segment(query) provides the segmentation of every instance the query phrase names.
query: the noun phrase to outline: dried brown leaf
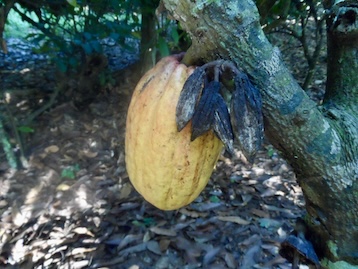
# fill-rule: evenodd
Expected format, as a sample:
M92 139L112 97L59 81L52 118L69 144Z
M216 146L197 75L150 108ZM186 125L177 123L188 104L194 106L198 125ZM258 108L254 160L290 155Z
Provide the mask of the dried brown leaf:
M176 247L179 249L183 250L188 253L190 253L190 256L193 257L197 257L201 256L202 250L203 249L199 247L198 244L193 243L193 242L188 240L183 237L180 236L176 238L175 243Z
M86 150L81 150L79 153L79 157L95 158L98 154L98 152L93 152Z
M143 236L143 242L147 242L151 240L152 236L150 232L151 231L146 231L144 235Z
M243 205L247 205L252 199L254 197L250 194L241 194L241 198L243 202Z
M251 246L246 252L242 260L241 265L239 268L244 269L250 269L254 268L254 266L258 261L259 256L261 251L261 241L258 241L255 245Z
M132 185L130 183L126 183L121 186L120 191L119 199L124 199L128 198L131 193L133 189Z
M280 252L279 251L280 247L278 243L274 242L276 243L266 244L262 244L262 249L268 252L273 255L275 255Z
M269 218L270 216L270 214L268 212L254 208L252 208L251 211L251 213L259 217L264 218Z
M237 216L218 216L217 219L221 221L228 222L230 222L242 225L247 225L251 223L251 222L241 218Z
M161 255L162 255L162 250L161 252L160 246L157 241L152 240L147 242L147 249L156 254Z
M124 255L122 256L130 254L144 251L147 247L146 248L146 243L140 243L140 244L124 249L117 254L120 255Z
M155 264L153 268L158 269L166 269L171 268L170 265L171 261L169 257L167 256L163 256L158 259L158 260Z
M178 211L182 214L190 217L193 218L205 217L209 214L208 213L204 213L192 210L190 210L186 208L182 208Z
M73 256L81 254L95 251L96 249L95 247L91 248L77 247L79 248L75 248L71 251L71 255L73 255Z
M129 245L130 244L134 242L139 241L142 237L142 235L138 234L139 235L129 234L124 237L122 241L121 240L118 246L118 249L122 249Z
M257 234L253 234L255 235L252 235L248 238L241 242L240 245L247 246L254 244L258 241L260 240L260 236Z
M158 235L172 236L176 236L177 235L176 231L169 229L162 228L155 226L150 228L150 231Z
M232 269L237 268L238 268L238 266L237 262L232 254L227 252L226 254L225 252L225 256L224 259L228 267Z
M174 230L179 231L184 229L189 226L196 221L193 219L184 223L178 223L174 226Z
M46 147L44 150L45 153L55 153L59 151L59 147L56 145L53 145Z
M171 242L171 240L167 239L161 239L159 242L159 246L161 251L163 252L167 251L168 248Z
M90 231L89 231L87 227L77 227L72 230L72 231L78 234L82 234L89 235L89 236L94 237L94 234Z
M58 191L66 191L70 189L70 185L69 185L65 183L62 183L60 184L56 187L57 192Z
M273 189L269 188L271 189L267 189L261 193L261 197L270 197L275 196L277 192L275 191L277 190Z
M191 208L192 208L200 212L210 211L211 210L216 209L224 205L224 204L220 202L218 203L214 203L208 202L210 203L195 203L191 204Z
M213 248L206 253L203 258L203 265L207 265L213 262L221 250L221 247L215 247L217 248Z
M74 261L71 267L75 269L88 268L88 267L91 263L91 260L82 260L78 261Z
M259 225L264 228L271 229L278 229L282 224L281 222L271 218L260 218L259 221Z

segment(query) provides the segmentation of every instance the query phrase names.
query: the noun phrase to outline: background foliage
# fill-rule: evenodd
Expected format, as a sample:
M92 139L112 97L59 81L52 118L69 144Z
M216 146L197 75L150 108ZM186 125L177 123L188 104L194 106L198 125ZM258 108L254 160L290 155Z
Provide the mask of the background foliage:
M172 50L186 50L190 42L175 22L168 19L165 13L155 12L160 0L151 1L147 0L103 0L42 0L38 1L24 0L1 0L0 4L5 10L3 20L7 23L5 30L11 36L21 35L14 21L16 16L31 25L32 29L27 33L25 38L40 45L38 52L46 52L52 54L59 68L63 72L83 64L88 55L103 53L103 43L110 40L116 44L128 49L134 49L130 40L146 39L146 44L141 47L142 52L152 45L151 52L153 58L167 56ZM324 12L321 1L315 0L255 0L261 16L261 23L264 29L268 34L277 31L282 31L298 39L301 43L307 59L310 63L309 68L314 70L314 63L322 45L322 36L324 17ZM314 48L309 48L307 38L306 29L310 21L314 21L315 34L313 38L317 44ZM10 18L6 17L6 9L14 12ZM309 78L304 84L305 89L310 82ZM153 28L153 31L148 31L148 25ZM144 27L146 31L142 32Z

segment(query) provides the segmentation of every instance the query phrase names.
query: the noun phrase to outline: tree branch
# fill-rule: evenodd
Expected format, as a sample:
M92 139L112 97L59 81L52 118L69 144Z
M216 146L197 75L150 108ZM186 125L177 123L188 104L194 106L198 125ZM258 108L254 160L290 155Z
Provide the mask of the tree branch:
M343 268L333 263L340 261L357 264L358 234L358 137L357 74L358 36L356 26L358 12L355 5L339 13L337 22L331 28L335 30L328 35L328 76L331 80L326 82L328 86L323 106L319 107L311 100L294 79L282 61L279 50L270 44L262 31L256 6L252 0L237 0L220 1L162 0L165 6L182 25L192 38L192 46L186 54L186 61L192 64L212 61L219 58L231 60L248 74L261 92L265 122L265 133L273 145L280 150L293 167L306 199L307 218L310 228L315 231L316 245L333 264L332 268ZM330 20L334 23L334 15ZM334 38L341 35L342 39ZM347 37L348 33L354 38Z
M171 13L173 17L180 21L193 40L192 46L187 53L185 61L192 63L214 60L218 58L229 59L236 62L238 66L251 76L254 82L260 90L263 98L264 114L266 121L266 134L274 145L281 150L297 171L302 171L302 177L314 177L319 174L326 174L326 169L320 164L325 163L332 168L330 173L342 179L335 184L340 184L342 188L350 184L345 178L353 178L347 175L344 179L333 167L341 163L343 152L340 138L336 130L331 127L330 123L297 83L282 62L279 50L271 45L266 38L259 23L259 17L257 9L253 1L249 0L243 1L209 1L212 3L197 5L189 0L180 1L170 0L162 0L166 8ZM327 151L332 153L327 155Z

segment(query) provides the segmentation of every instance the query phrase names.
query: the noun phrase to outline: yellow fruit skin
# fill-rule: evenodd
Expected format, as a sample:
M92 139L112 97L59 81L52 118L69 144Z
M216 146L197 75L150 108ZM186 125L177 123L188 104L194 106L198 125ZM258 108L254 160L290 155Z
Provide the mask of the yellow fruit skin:
M164 210L173 210L185 206L194 200L206 186L223 147L221 142L212 131L207 133L193 141L190 141L191 131L191 121L181 132L177 132L175 111L181 90L188 76L193 72L194 68L179 63L180 55L173 55L163 59L152 69L147 72L139 82L134 91L127 115L125 143L126 166L129 177L136 190L149 202L158 208Z

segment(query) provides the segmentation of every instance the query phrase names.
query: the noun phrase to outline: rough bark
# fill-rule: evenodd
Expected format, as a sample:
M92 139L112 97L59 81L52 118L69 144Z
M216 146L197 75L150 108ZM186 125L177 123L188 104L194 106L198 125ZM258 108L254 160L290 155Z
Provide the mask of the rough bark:
M328 82L326 98L323 106L318 107L303 91L282 62L279 50L270 44L261 29L257 9L253 1L249 0L210 1L172 0L162 0L166 8L174 18L180 21L184 28L190 34L193 43L184 60L188 63L205 62L220 58L232 60L250 76L262 93L265 122L265 133L275 147L279 149L294 169L305 196L308 214L306 220L315 239L313 243L325 267L330 268L355 268L358 264L358 109L357 104L358 72L357 11L353 6L349 18L341 20L338 28L334 25L328 28L329 41L328 62ZM343 27L346 23L350 26ZM346 28L350 29L349 35Z

